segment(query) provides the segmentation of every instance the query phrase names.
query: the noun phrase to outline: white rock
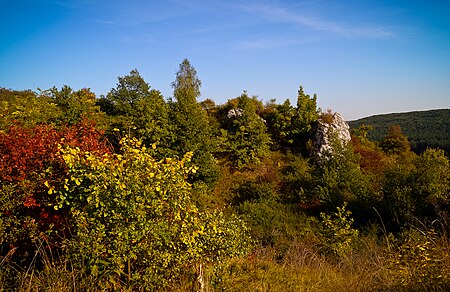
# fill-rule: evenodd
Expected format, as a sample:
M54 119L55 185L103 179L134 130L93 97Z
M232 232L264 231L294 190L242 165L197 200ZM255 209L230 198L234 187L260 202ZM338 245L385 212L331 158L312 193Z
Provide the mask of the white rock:
M320 119L317 123L316 129L313 137L313 141L314 155L321 157L326 153L332 152L332 137L336 137L338 141L340 141L341 145L344 146L351 140L350 131L349 132L350 127L339 113L334 113L332 116L332 124L327 123Z

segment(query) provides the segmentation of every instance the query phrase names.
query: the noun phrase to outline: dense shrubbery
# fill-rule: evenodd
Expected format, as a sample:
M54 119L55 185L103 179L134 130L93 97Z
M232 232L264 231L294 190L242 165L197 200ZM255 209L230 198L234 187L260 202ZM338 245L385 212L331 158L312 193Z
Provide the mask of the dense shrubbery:
M54 190L54 186L61 185L68 176L67 168L58 153L58 145L69 145L73 147L77 147L83 151L89 151L100 154L108 153L110 150L103 138L101 131L97 130L93 124L87 121L83 121L78 124L58 130L48 125L43 125L26 128L15 126L0 134L0 190L1 194L0 199L0 243L3 251L7 251L11 248L17 249L16 254L18 260L29 262L33 256L35 248L33 242L39 238L47 240L51 246L60 244L63 237L68 236L70 228L69 218L66 209L55 210L54 206L58 201L58 195Z
M120 77L117 86L99 100L87 89L75 91L66 86L59 90L55 88L37 93L0 89L0 289L69 291L74 290L211 290L260 291L325 290L448 290L450 285L449 230L450 214L450 166L444 150L426 149L420 155L412 152L407 138L398 127L393 127L380 142L370 140L369 125L356 128L349 144L335 140L331 150L320 157L311 156L310 148L314 125L318 119L330 123L333 115L317 110L317 95L308 96L300 86L296 108L287 101L280 105L272 101L266 105L245 93L217 107L211 100L199 101L201 83L189 61L183 60L174 83L174 99L166 100L133 69L128 76Z
M99 156L72 148L62 149L62 156L68 168L69 178L62 188L58 207L69 205L76 232L73 237L66 243L69 247L69 253L80 268L87 268L89 273L98 276L113 287L123 287L125 282L129 287L152 289L165 287L180 276L183 271L198 264L205 264L216 261L224 257L245 253L249 246L250 241L243 223L233 216L227 218L219 211L212 213L199 212L191 198L191 188L186 178L189 173L195 172L197 168L189 165L193 153L187 153L181 161L168 158L162 161L155 160L147 149L137 141L123 139L121 143L121 154Z

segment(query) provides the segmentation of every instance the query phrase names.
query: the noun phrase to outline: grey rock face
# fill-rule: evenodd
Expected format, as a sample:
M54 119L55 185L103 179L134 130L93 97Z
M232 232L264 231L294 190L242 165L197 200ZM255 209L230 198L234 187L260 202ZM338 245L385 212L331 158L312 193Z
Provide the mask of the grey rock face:
M241 109L230 109L227 114L227 116L229 119L239 117L243 115L243 110Z
M235 109L230 109L227 114L227 118L230 119L234 119L243 116L244 112L244 110L239 108ZM265 120L258 116L258 118L266 124L266 120Z
M349 125L345 121L342 116L338 113L334 113L332 116L332 123L327 123L320 119L317 123L315 128L315 132L313 138L313 146L314 156L322 157L326 153L330 153L333 149L333 140L336 140L340 142L343 147L351 140L349 129Z

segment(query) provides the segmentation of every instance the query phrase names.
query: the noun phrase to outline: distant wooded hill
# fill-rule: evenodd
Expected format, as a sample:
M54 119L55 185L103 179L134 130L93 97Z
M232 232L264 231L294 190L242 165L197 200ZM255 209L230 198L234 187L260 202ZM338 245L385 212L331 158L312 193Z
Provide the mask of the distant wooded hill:
M368 117L353 121L348 122L352 130L362 125L372 125L374 129L370 131L368 137L374 141L381 141L386 135L388 130L391 125L399 125L404 133L408 138L410 142L413 151L420 153L428 147L443 149L448 156L450 152L450 109L438 109L440 110L419 111L403 113L398 113L377 115Z

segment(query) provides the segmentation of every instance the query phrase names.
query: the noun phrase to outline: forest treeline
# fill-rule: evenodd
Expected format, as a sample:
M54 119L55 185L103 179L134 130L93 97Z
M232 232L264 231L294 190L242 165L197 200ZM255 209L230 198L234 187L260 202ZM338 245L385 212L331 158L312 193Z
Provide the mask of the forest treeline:
M174 96L167 98L148 84L136 69L118 79L117 85L104 96L97 96L87 88L75 90L67 86L34 92L0 88L0 290L89 291L207 291L396 290L448 290L450 286L450 250L449 231L450 189L449 160L442 149L428 148L419 154L415 153L400 126L394 124L379 141L370 138L371 126L362 125L352 130L351 142L341 141L331 126L326 134L331 147L319 154L314 152L314 137L319 125L333 125L333 113L317 108L317 95L308 95L300 85L296 103L270 101L265 103L245 92L218 106L210 99L200 101L201 81L194 68L186 58L180 65L172 84Z
M367 117L349 122L350 128L357 128L362 125L370 125L374 128L369 132L368 137L374 141L381 141L386 135L390 126L399 125L410 142L411 148L414 152L419 153L423 152L428 148L439 148L445 151L447 155L450 153L450 109L436 109L438 110L419 111L378 115Z

